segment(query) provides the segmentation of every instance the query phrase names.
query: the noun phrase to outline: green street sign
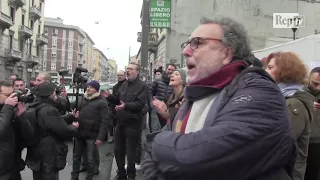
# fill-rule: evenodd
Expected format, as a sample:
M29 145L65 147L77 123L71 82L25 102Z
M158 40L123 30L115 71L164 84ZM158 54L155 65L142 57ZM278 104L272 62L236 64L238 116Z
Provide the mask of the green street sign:
M171 24L171 0L149 0L151 1L150 10L150 27L153 28L170 28Z

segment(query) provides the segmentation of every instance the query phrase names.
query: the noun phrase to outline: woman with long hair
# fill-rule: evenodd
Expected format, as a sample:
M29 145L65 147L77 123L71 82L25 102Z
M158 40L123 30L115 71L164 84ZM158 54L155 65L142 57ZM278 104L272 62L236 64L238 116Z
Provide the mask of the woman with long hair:
M183 93L184 87L186 84L186 72L184 69L180 69L175 71L171 74L170 79L169 85L173 88L173 92L170 96L166 102L161 101L157 99L153 99L152 103L155 109L160 116L167 121L167 127L171 129L172 122L177 112L180 107L183 100Z
M313 105L314 99L312 95L305 91L303 91L303 87L306 83L308 74L307 69L302 60L295 54L291 52L277 52L269 55L264 61L265 66L266 70L278 85L282 92L286 100L287 104L288 113L292 124L292 136L296 139L298 146L298 155L295 163L293 175L293 180L304 180L306 168L306 164L308 153L309 140L310 136L311 130L310 124L313 118Z

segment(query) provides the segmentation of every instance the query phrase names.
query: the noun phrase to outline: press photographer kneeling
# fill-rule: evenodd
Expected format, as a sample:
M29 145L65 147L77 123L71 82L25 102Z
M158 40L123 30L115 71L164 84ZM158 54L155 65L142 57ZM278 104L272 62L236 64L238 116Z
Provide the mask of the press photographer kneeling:
M24 147L22 142L24 142L24 138L29 138L33 135L33 130L30 122L26 119L25 112L26 109L24 103L20 102L18 97L16 93L13 93L13 85L11 81L0 81L0 110L1 108L0 117L0 180L17 180L21 179L20 172L25 166L23 161L21 158L21 152Z
M43 82L34 89L34 94L36 97L35 101L29 105L28 113L28 118L33 120L32 124L34 128L34 135L30 142L29 140L26 161L27 166L33 171L33 176L34 180L59 180L59 171L65 168L66 162L66 157L68 152L68 148L64 141L68 137L76 136L79 125L77 122L73 122L78 116L78 112L72 112L72 114L61 116L59 112L55 107L56 93L55 91L56 87L52 82ZM33 111L35 117L31 117Z

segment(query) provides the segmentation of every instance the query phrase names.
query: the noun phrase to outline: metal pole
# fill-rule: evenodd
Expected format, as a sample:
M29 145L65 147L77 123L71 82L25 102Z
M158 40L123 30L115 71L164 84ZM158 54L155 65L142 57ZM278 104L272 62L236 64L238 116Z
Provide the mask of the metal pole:
M142 31L141 50L141 59L142 75L144 75L148 80L147 75L148 59L149 35L149 31L150 17L150 13L149 9L150 7L149 0L143 0L143 4L142 21Z
M296 38L296 34L297 28L292 28L293 34L293 40L297 39Z

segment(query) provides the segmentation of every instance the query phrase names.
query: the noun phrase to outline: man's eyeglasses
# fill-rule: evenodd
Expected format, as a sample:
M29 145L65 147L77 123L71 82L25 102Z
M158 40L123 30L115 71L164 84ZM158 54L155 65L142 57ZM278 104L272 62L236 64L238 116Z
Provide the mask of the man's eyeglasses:
M195 37L193 38L192 39L185 42L181 44L181 48L182 50L187 46L188 46L189 43L190 45L190 47L193 51L197 49L201 43L202 45L203 43L203 41L210 40L223 42L222 41L221 39L212 38L196 37Z

